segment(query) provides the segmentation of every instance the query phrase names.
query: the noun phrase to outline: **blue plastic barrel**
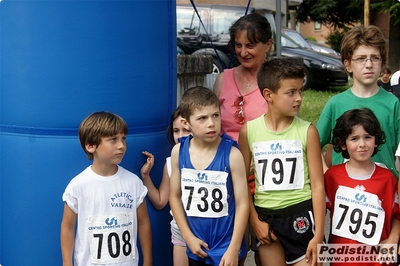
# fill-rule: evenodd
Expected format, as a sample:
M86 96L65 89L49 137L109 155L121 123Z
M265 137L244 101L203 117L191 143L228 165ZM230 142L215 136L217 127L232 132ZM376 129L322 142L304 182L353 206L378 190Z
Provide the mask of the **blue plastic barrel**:
M92 112L104 110L113 112L121 116L127 121L129 128L127 139L128 151L121 165L137 174L146 158L140 153L145 149L156 155L156 164L152 172L157 187L160 181L165 158L171 152L165 134L169 118L176 105L176 68L175 1L158 0L136 0L113 1L109 0L79 1L38 0L26 1L2 0L0 4L0 119L0 264L4 266L38 265L61 265L61 256L59 234L63 209L62 194L69 181L91 163L86 157L79 144L77 137L77 129L81 121ZM169 215L168 207L158 212L147 202L152 225L154 265L172 265L172 247L170 243Z

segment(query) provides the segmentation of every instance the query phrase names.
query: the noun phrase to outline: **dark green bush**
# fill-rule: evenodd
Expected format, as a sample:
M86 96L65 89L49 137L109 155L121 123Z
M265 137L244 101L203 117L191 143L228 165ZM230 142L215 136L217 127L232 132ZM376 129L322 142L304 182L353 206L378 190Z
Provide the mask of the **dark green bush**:
M341 29L341 30L336 29L332 31L331 32L327 37L327 41L326 43L333 49L338 52L340 52L340 50L341 42L344 36L347 31L345 28L345 30Z

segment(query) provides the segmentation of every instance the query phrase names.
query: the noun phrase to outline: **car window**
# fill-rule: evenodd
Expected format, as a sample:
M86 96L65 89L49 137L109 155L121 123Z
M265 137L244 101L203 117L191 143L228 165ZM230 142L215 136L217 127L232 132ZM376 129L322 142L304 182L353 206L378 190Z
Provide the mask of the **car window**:
M180 35L199 35L200 31L200 22L195 11L193 9L185 8L181 8L177 9L177 34Z
M235 10L212 10L211 14L211 18L213 27L212 30L212 34L220 34L224 35L229 34L229 29L232 24L239 18L244 15L244 10L237 11Z
M304 48L312 49L311 48L311 47L299 33L295 31L284 30L284 33L290 37L292 39L299 45Z
M284 47L295 48L299 48L299 45L297 44L293 41L288 38L284 35L281 35L281 45Z

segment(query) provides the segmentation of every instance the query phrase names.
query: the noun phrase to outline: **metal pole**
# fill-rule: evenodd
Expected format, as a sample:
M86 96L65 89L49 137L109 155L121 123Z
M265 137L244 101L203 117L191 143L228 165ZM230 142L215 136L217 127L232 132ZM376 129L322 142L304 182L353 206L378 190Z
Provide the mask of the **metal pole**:
M276 56L281 56L281 23L282 18L281 11L281 0L276 0L276 13L275 17L276 29L277 30L276 35L276 41L275 39L276 47Z

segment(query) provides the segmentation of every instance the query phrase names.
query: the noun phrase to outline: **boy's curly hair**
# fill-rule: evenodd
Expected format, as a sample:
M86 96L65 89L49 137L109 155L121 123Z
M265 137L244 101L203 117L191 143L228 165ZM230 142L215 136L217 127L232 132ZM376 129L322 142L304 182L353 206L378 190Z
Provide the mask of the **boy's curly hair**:
M349 110L342 114L337 120L335 128L333 129L333 133L332 142L334 150L339 153L341 152L344 158L349 159L350 157L347 149L343 149L343 147L346 147L346 140L348 136L352 134L354 127L361 125L368 134L375 137L375 142L376 146L372 155L373 156L378 152L380 145L385 144L385 134L380 125L379 121L371 110L367 108L360 109L355 109Z

